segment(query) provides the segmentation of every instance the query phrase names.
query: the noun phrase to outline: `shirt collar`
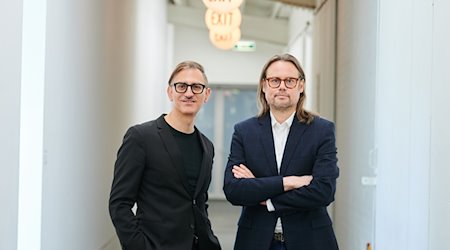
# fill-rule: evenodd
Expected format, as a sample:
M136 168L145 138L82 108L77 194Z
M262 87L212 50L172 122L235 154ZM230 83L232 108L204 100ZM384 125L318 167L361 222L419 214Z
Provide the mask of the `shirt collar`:
M272 112L270 110L271 124L273 128L276 124L282 125L283 124L287 124L289 128L290 127L293 121L295 114L295 112L294 112L282 123L281 124L277 122L277 121Z

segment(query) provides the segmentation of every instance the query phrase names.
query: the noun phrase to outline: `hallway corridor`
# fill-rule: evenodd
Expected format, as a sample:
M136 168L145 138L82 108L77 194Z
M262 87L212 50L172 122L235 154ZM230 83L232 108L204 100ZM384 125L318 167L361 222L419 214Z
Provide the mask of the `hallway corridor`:
M147 0L113 1L69 0L64 1L19 0L0 2L0 115L1 119L0 176L0 250L121 250L120 244L108 210L108 204L117 153L129 126L154 119L169 110L172 104L167 96L169 71L181 61L194 60L204 65L212 95L200 113L206 122L198 129L214 142L215 154L210 187L209 218L224 250L233 249L241 208L222 199L223 172L227 161L235 123L256 112L256 91L261 82L259 78L264 62L276 54L290 53L299 59L305 72L305 108L334 122L340 174L337 183L333 213L333 227L340 248L344 250L363 250L369 242L374 250L449 250L450 200L450 128L450 78L448 72L450 57L450 1L446 0L340 0L291 0L316 2L315 8L301 8L283 3L288 0L245 0L241 17L243 41L252 41L252 51L220 50L210 42L210 31L205 23L205 7L202 1L194 0L151 1ZM273 6L263 10L256 6Z

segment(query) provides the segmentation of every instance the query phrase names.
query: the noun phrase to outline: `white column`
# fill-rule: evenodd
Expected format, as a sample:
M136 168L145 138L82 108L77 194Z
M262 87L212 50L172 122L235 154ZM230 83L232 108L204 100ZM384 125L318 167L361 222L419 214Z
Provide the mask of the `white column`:
M0 115L1 119L0 128L0 139L3 143L0 144L0 159L2 159L0 166L0 195L1 199L0 214L0 249L17 249L18 196L19 168L20 115L21 67L21 57L22 25L23 5L22 1L0 1L0 34L1 38L0 47Z
M46 7L46 0L23 0L23 7L22 52L22 70L20 124L19 181L18 232L17 250L39 250L41 245L41 221L42 199L42 177L43 155L43 130L44 108L45 62Z
M131 99L133 103L132 108L133 115L131 116L132 123L142 122L148 120L156 118L160 113L164 112L165 105L167 98L165 93L168 77L166 70L167 58L167 10L167 3L164 1L137 0L136 9L136 26L135 65L133 89Z

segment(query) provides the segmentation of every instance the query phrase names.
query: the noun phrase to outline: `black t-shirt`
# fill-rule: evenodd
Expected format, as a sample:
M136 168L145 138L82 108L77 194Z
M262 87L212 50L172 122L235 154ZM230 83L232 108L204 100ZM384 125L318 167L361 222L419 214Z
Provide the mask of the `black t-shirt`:
M195 191L196 186L200 170L203 154L198 134L199 133L197 129L191 134L187 134L179 131L173 128L169 125L174 136L175 140L178 145L180 149L182 154L184 171L188 181L190 194L193 196Z

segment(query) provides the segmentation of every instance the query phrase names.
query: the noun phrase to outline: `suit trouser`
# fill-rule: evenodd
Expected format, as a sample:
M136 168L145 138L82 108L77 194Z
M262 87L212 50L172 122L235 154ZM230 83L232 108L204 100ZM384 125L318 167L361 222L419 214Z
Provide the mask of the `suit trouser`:
M196 236L194 236L192 247L192 250L199 250L199 246L198 237Z

